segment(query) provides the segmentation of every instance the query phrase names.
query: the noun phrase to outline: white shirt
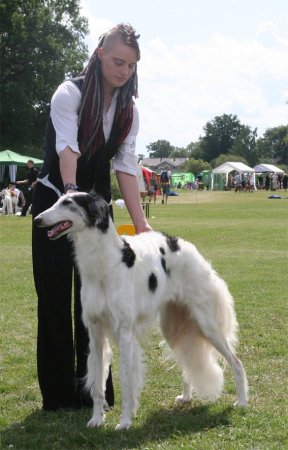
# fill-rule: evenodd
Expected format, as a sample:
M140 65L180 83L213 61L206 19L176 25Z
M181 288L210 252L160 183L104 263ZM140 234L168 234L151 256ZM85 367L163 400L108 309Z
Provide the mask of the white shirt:
M54 94L51 101L51 118L56 134L56 150L58 154L68 146L75 152L80 153L77 139L78 133L78 114L81 98L81 93L76 84L71 81L64 81L58 88ZM139 115L137 109L134 104L133 115L133 119L131 129L128 135L120 146L113 160L113 169L131 174L137 176L137 164L138 158L135 153L136 147L136 138L139 128ZM113 96L111 104L108 111L103 110L103 131L106 143L110 135L116 108L117 97L120 90L116 90Z

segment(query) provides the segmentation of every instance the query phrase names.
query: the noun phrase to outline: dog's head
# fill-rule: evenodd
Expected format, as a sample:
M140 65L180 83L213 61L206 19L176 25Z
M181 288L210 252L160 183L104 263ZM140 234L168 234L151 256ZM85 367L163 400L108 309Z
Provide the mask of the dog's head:
M68 233L79 232L85 228L90 227L96 227L103 232L107 231L109 224L109 207L106 201L99 195L93 196L87 193L79 192L64 195L50 208L38 215L34 220L35 225L42 227L52 227L52 229L47 232L49 239L54 240Z

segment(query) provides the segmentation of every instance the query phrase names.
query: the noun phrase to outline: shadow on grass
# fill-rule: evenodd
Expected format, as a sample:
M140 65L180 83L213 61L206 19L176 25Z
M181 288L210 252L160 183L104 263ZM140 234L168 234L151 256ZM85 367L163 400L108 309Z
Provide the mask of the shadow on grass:
M131 430L115 431L109 419L109 412L106 418L106 425L98 429L86 428L86 423L90 416L87 410L73 413L46 413L39 411L32 413L21 422L15 423L2 432L2 442L3 448L11 447L31 450L35 449L95 449L131 449L142 448L172 439L187 436L213 428L222 427L228 427L231 423L231 415L232 407L214 409L216 405L184 406L186 407L169 409L159 409L150 414L145 421L135 418Z

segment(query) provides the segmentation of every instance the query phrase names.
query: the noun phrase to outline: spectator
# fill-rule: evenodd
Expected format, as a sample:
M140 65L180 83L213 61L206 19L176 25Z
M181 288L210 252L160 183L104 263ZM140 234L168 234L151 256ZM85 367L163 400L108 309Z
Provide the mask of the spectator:
M170 195L171 175L171 171L169 170L169 166L166 166L164 170L161 173L160 178L162 190L162 204L167 204L168 196Z
M16 181L17 186L18 185L27 185L28 187L24 205L22 208L21 217L26 216L27 213L29 208L32 203L34 187L35 187L37 181L38 171L34 166L34 161L32 160L28 160L27 163L28 171L27 178L24 180L20 181Z

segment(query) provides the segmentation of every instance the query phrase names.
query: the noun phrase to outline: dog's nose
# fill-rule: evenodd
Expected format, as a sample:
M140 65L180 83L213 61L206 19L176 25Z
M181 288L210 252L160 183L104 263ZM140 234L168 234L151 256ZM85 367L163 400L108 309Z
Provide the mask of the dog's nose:
M37 216L34 220L34 224L37 226L40 226L42 222L42 219L41 218Z

